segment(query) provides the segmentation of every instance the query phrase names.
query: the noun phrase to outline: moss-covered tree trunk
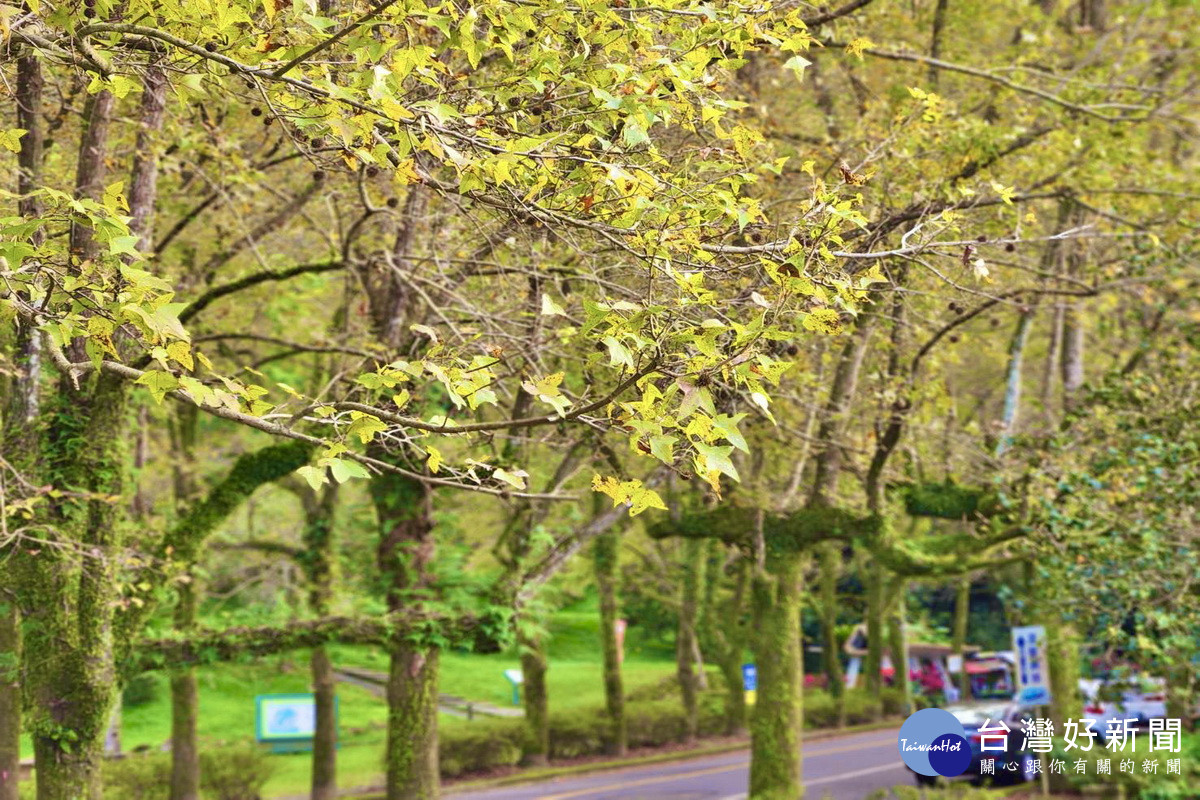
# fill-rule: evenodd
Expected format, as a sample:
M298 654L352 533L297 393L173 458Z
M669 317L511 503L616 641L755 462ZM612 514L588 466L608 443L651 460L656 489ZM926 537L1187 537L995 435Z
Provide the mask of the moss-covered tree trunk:
M913 702L912 685L909 672L909 654L906 619L907 613L907 580L898 577L892 589L891 611L888 620L888 635L890 654L893 663L895 686L902 691L901 713L907 716L913 712Z
M108 499L122 496L123 486L126 391L121 379L96 374L84 390L77 392L64 379L50 405L45 462L52 484L88 494L61 498L50 508L47 530L53 530L54 545L21 560L28 577L22 579L28 593L22 612L25 637L25 673L35 757L38 800L100 800L101 788L100 764L118 683L113 644L113 616L117 603L114 559L107 557L121 547L121 503Z
M751 717L751 757L749 795L750 800L796 800L803 797L801 750L803 673L801 639L802 556L797 552L780 553L769 560L770 573L760 569L753 579L752 606L755 629L752 640L758 674L758 688L755 708Z
M172 671L170 678L171 706L171 755L172 763L169 800L200 800L200 772L198 730L198 689L195 671L193 667L184 667ZM196 598L196 587L190 583L178 587L178 599L175 611L175 629L185 635L195 626Z
M312 757L311 800L334 800L337 795L337 765L336 679L332 662L324 645L314 648L309 658L316 714ZM334 513L337 495L337 483L332 481L323 490L319 498L313 496L311 504L306 504L307 517L304 529L304 566L309 588L309 605L315 616L322 617L330 613L335 579L335 560Z
M336 677L331 659L325 646L313 647L310 657L310 669L313 688L316 719L313 742L311 788L311 800L334 800L337 796L337 770L336 765L337 743L336 712Z
M866 618L867 651L862 663L862 678L864 687L872 697L877 697L882 689L881 672L885 633L884 620L884 580L883 567L876 563L870 563L865 567L867 601ZM879 706L881 715L883 706Z
M705 647L717 654L716 662L722 676L726 694L725 706L724 733L731 736L743 733L746 726L746 706L742 666L746 644L747 626L743 620L744 606L750 574L750 561L740 557L737 566L735 588L728 602L718 606L715 600L718 571L710 565L713 575L706 583L707 588L706 611L701 629ZM709 545L718 556L724 547L719 540L710 540Z
M198 733L198 688L194 667L181 667L170 672L171 711L171 773L169 791L169 800L200 800L200 771ZM175 452L173 483L175 504L182 517L195 500L199 489L196 477L195 450L199 413L195 407L183 406L176 412L171 431L172 444ZM174 621L175 629L185 636L196 623L197 588L194 583L195 570L187 570L187 582L178 585Z
M697 737L699 717L699 700L700 686L695 654L698 649L698 628L702 588L705 578L705 540L697 538L688 538L683 545L680 604L676 642L676 668L685 714L684 742L693 742Z
M518 633L518 643L523 680L522 689L527 734L526 747L526 758L528 765L543 766L548 762L550 750L550 739L547 676L549 666L541 636L521 629Z
M439 795L437 732L439 650L435 647L399 635L389 646L390 666L387 688L388 722L386 753L386 800L435 800ZM431 497L428 487L418 481L393 473L384 473L371 478L370 491L381 531L378 553L379 568L386 586L388 608L392 613L410 609L432 590L429 568L435 553ZM373 456L396 460L387 453L374 452Z
M21 650L20 619L15 598L10 590L0 590L0 800L19 800L19 787L21 707L20 658Z
M820 601L819 606L821 623L823 663L828 690L835 701L838 728L845 726L845 686L836 627L839 609L837 587L841 569L841 544L834 541L827 541L820 546Z
M387 687L388 715L388 729L386 751L386 800L434 800L439 797L439 777L437 733L439 649L403 641L397 641L390 647L390 667Z
M0 381L5 403L0 408L1 435L0 449L11 465L28 479L37 477L29 472L35 465L38 442L35 425L39 408L39 383L41 375L41 351L39 333L28 325L17 327L13 341L12 362L20 372ZM22 721L21 672L22 657L18 585L7 580L13 574L7 569L0 573L0 800L18 800L20 759L19 748ZM44 137L41 108L44 82L40 62L36 56L22 51L17 59L17 79L16 83L17 127L25 130L18 156L18 211L24 219L38 219L42 212L40 199L33 191L40 183ZM0 545L0 562L8 564L11 553L7 545ZM36 247L44 240L43 231L37 230L29 238Z
M1195 706L1196 690L1196 675L1194 670L1190 669L1190 660L1193 654L1189 651L1182 653L1172 653L1173 662L1166 672L1167 687L1166 696L1166 716L1170 719L1181 719L1184 730L1195 730L1195 721L1192 710Z
M596 537L593 552L600 607L600 631L604 668L603 677L606 706L610 727L608 747L611 754L621 756L627 752L627 728L619 648L616 629L618 614L617 587L617 567L619 538L617 533L607 532Z
M968 629L970 608L971 580L969 576L965 576L958 581L956 589L956 596L952 643L955 655L959 658L960 667L959 676L959 686L960 702L965 702L971 699L970 677L966 669L965 652Z

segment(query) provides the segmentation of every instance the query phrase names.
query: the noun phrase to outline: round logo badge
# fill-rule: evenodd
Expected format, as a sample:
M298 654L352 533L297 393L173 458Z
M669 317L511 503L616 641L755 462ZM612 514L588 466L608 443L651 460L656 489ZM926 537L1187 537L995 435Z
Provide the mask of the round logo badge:
M901 727L898 738L899 751L905 764L916 773L927 776L955 777L966 771L971 761L971 750L962 725L954 715L942 709L930 708L918 711L908 717Z

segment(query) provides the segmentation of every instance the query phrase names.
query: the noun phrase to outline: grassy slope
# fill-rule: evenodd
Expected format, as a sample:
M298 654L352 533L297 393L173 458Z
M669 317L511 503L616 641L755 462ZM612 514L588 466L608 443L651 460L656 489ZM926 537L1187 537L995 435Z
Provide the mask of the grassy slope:
M296 652L284 657L263 660L257 664L234 664L198 669L200 703L199 735L210 746L253 739L255 695L310 691L306 652ZM551 709L602 707L604 701L598 640L598 614L592 603L556 614L550 627L548 680ZM341 745L339 756L340 783L347 787L378 783L381 779L386 707L381 699L354 685L338 685ZM445 693L502 706L511 704L511 688L502 671L519 666L515 653L479 654L449 651L442 656L441 690ZM165 677L153 702L124 710L121 740L126 751L139 747L158 748L170 738L170 699ZM655 683L675 671L670 649L640 641L636 628L630 628L627 646L628 657L624 666L626 692ZM305 753L275 756L277 770L267 787L266 796L304 794L309 781L310 763ZM387 671L387 657L379 648L339 646L333 648L335 664ZM466 719L442 714L441 724L448 728L471 725Z

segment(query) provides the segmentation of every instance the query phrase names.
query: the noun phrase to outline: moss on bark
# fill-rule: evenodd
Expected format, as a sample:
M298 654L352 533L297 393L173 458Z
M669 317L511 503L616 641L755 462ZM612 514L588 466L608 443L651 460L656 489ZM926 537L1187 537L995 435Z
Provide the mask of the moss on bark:
M439 780L437 733L439 651L435 648L423 647L404 640L392 644L387 695L389 709L386 754L387 781L386 800L436 800L439 796Z
M437 728L439 650L406 638L396 638L389 647L390 665L387 697L389 709L386 754L386 800L435 800L439 795ZM380 527L380 540L377 556L385 587L389 612L398 612L417 604L432 591L429 569L435 550L430 492L424 484L394 473L383 473L372 477L369 489ZM394 456L384 452L372 452L373 456L395 460Z
M694 655L698 647L698 626L702 585L705 579L705 542L699 539L689 539L684 544L683 564L676 644L676 665L685 715L684 742L691 742L696 739L699 720L699 677L697 673Z
M527 732L525 758L529 765L544 766L548 761L550 750L550 732L547 681L548 664L541 636L523 631L518 631L518 643L523 679L522 692Z
M598 586L601 622L600 631L603 656L603 676L607 711L611 725L608 745L611 753L620 756L627 752L627 725L625 715L623 687L618 645L616 637L616 624L618 613L617 590L617 561L619 538L616 533L608 532L596 537L593 551L596 577Z
M45 522L54 544L33 555L22 554L12 566L21 573L27 700L37 768L37 800L99 800L103 747L118 683L113 654L113 613L118 603L115 559L110 557L121 545L125 455L126 389L120 378L95 374L82 392L63 382L48 405L42 460L49 483L68 491L48 504Z
M749 793L750 800L796 800L803 797L801 750L803 676L800 631L800 614L802 594L802 555L797 552L781 553L770 562L770 573L761 571L753 577L752 604L755 627L753 646L758 673L759 685L755 708L751 717L751 759Z
M960 701L965 702L971 700L970 676L965 667L965 650L967 639L970 607L971 581L970 577L963 577L958 582L956 590L956 596L953 631L953 643L954 653L958 656L961 667L959 674L959 687Z
M336 713L336 681L331 660L324 645L313 648L310 661L316 716L312 757L311 800L334 800L337 796L336 762L337 744Z
M841 546L835 542L825 542L820 547L819 558L820 568L819 605L821 625L823 663L828 690L835 700L838 728L845 725L845 685L836 629L839 607L837 588L841 570Z

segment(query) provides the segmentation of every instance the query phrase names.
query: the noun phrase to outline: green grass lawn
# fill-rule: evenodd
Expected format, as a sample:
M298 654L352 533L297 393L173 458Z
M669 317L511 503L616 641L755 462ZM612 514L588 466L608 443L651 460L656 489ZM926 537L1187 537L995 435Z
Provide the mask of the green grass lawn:
M202 743L212 747L254 740L254 697L259 694L310 692L307 650L249 663L197 668L200 706L198 728ZM602 707L604 700L598 631L598 613L593 604L556 614L550 626L548 687L551 709ZM339 781L344 788L381 783L386 716L385 702L361 687L339 683ZM503 675L504 670L520 667L516 652L489 654L449 651L441 654L441 692L505 707L512 704L511 686ZM170 737L170 693L166 676L157 676L157 690L149 702L123 709L122 744L126 751L141 747L159 749ZM673 653L665 646L640 640L636 628L630 628L623 672L627 692L658 683L674 673ZM274 755L276 771L266 788L266 797L306 793L311 767L307 753ZM387 672L387 653L374 646L332 646L333 663ZM472 725L467 719L443 714L439 723L446 728ZM28 738L23 743L23 757L32 754Z

